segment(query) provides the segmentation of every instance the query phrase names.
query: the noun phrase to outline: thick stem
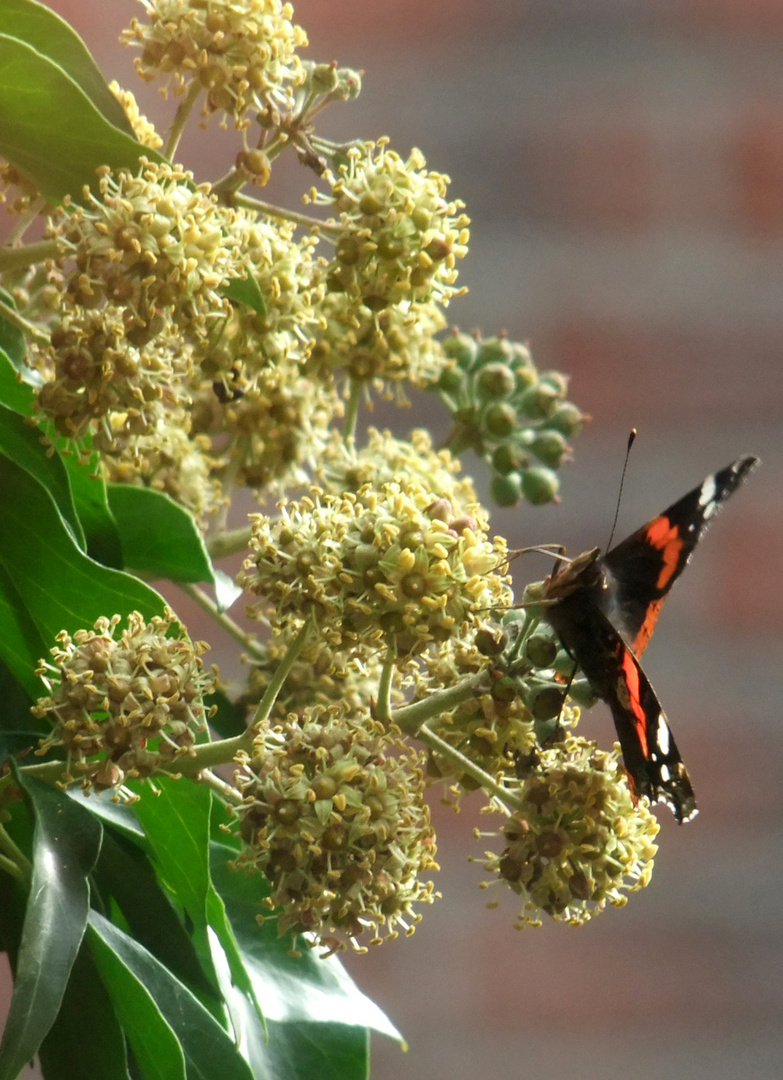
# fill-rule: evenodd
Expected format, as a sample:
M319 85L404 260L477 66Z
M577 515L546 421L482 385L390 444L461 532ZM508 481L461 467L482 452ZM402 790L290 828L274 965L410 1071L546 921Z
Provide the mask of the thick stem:
M232 619L225 612L221 612L212 599L197 586L188 583L180 582L180 588L197 603L206 612L251 655L259 659L266 659L266 651L253 634L245 631Z
M382 668L378 691L378 699L373 711L375 717L387 727L391 721L391 688L394 670L394 664L396 657L396 651L393 646L389 646Z
M392 722L406 734L416 735L420 726L428 720L436 718L474 696L486 679L486 672L481 672L464 679L454 686L442 691L437 691L418 701L397 710L392 714Z
M244 526L235 530L224 532L207 541L207 548L212 559L218 559L246 549L252 536L252 526Z
M17 880L23 881L32 875L32 865L24 854L13 841L3 826L0 825L0 848L4 853L0 858L0 867Z
M345 420L343 430L343 437L346 444L353 440L356 430L359 409L361 397L362 386L357 380L352 379L350 383L350 393L346 409Z
M164 150L165 157L171 160L176 151L185 126L194 104L202 90L201 84L195 78L190 84L186 93L179 104L169 134L168 141Z
M463 773L471 777L479 786L482 790L498 799L507 807L513 809L521 809L520 803L499 783L470 759L437 735L425 725L421 725L415 737L430 749L437 753L457 767Z
M4 246L0 248L0 271L5 272L10 270L23 269L51 258L56 258L60 251L58 242L54 239L46 239L19 246Z
M48 344L50 340L49 335L40 330L22 316L11 306L0 300L0 316L8 322L14 325L28 337L43 345Z
M305 214L279 207L247 195L237 194L234 200L234 205L254 210L271 217L291 221L304 227L322 232L338 234L341 230L341 226L331 224Z

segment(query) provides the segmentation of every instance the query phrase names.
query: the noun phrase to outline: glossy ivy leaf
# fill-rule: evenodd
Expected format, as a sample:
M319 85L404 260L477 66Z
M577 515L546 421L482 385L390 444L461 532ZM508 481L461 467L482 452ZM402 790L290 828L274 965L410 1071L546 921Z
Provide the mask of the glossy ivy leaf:
M184 1057L188 1080L254 1080L252 1071L237 1050L230 1035L210 1014L192 993L144 948L97 913L91 912L88 939L103 979L136 1055L147 1046L157 1055L157 1041L150 1032L151 1024L170 1045L163 1025L175 1035ZM155 1003L157 1020L149 1006L149 1002ZM167 1080L179 1073L165 1073ZM132 985L134 993L132 1001L128 993ZM141 991L146 991L147 1001L142 999Z
M301 1022L278 1023L269 1021L267 1058L272 1060L278 1076L287 1080L311 1080L314 1076L322 1080L366 1080L369 1075L369 1031L358 1027L331 1023L316 1024Z
M121 537L124 566L154 576L182 582L215 582L210 558L194 519L190 513L166 495L153 489L121 484L110 484L107 488L110 509L118 526Z
M144 797L134 804L134 812L142 825L166 886L172 896L186 911L192 921L202 956L206 958L209 954L206 932L207 924L213 929L225 954L234 984L253 1001L254 992L252 982L246 970L221 898L213 888L210 873L209 850L212 795L206 788L186 780L159 777L154 781L159 793L156 798Z
M74 503L67 472L58 454L47 453L47 448L42 442L40 432L28 424L23 416L0 404L0 452L37 480L48 491L80 548L85 549L85 539Z
M185 1055L175 1032L163 1015L151 991L145 986L144 981L119 953L114 938L122 933L93 911L92 923L87 932L87 942L103 986L113 1003L116 1014L131 1047L144 1080L187 1080ZM125 951L141 953L143 961L146 951L122 934L121 942L125 947Z
M32 877L22 933L13 997L0 1051L0 1080L12 1080L24 1064L33 1057L56 1018L85 929L89 908L88 876L98 858L102 833L100 823L56 788L15 770L18 783L35 819Z
M61 1007L54 1024L38 1051L45 1080L78 1080L82 1077L98 1077L102 1080L130 1080L128 1068L125 1038L109 997L102 984L93 960L83 944L72 969Z
M119 531L109 505L106 486L100 471L100 465L97 452L85 463L69 447L66 439L53 439L54 445L58 447L67 472L79 520L85 536L86 550L90 557L104 566L119 570L123 568L122 546ZM86 450L89 440L84 440Z
M153 161L163 161L162 157L110 123L76 82L58 64L18 38L0 33L0 154L33 180L48 201L59 204L67 194L79 203L84 200L83 188L96 185L96 169L104 165L114 170L124 167L135 171L142 155Z
M45 639L30 616L22 599L17 591L13 580L0 559L0 625L2 629L0 636L0 655L3 663L33 701L45 690L41 680L35 673L41 660L48 655L48 651L54 643L52 639ZM0 469L3 461L0 457Z
M267 919L260 927L256 917L267 912L262 902L267 892L263 875L238 873L228 865L236 856L235 849L212 843L210 857L213 881L223 900L247 969L252 978L256 994L267 1021L335 1023L362 1028L370 1028L402 1041L402 1036L378 1006L361 992L336 957L323 959L303 944L301 957L290 957L291 938L278 936L275 918Z
M125 615L136 609L147 619L163 613L165 605L159 594L134 577L102 566L84 554L73 539L48 492L33 477L6 458L2 466L3 511L0 515L0 558L26 611L45 641L53 643L56 635L65 628L70 634L81 628L90 628L99 616ZM0 634L0 650L8 665L3 638Z
M106 829L100 857L93 879L105 910L113 902L124 918L126 930L198 996L204 1005L211 999L209 1006L213 1011L218 1005L215 987L205 975L194 946L193 937L160 883L160 869L154 865L148 851L110 826Z
M111 124L132 136L132 127L122 107L111 91L86 46L75 30L49 8L32 0L4 0L0 7L0 32L25 42L59 66L81 89L93 104Z

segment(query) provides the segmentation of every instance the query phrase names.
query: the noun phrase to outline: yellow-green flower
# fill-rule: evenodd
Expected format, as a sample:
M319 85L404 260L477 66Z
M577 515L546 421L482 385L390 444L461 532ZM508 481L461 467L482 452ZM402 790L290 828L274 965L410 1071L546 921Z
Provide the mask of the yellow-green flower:
M432 882L421 882L420 874L437 868L433 832L422 794L422 778L416 753L404 747L365 711L349 714L343 706L315 706L279 723L263 725L236 781L245 799L237 811L243 847L238 866L263 870L273 889L265 904L276 910L279 933L308 933L332 952L372 932L372 943L381 943L380 929L385 926L387 939L397 937L399 925L409 934L422 916L412 913L412 905L433 901Z
M280 516L274 521L264 516L255 517L250 556L239 579L244 588L264 598L263 608L274 627L311 617L331 649L394 648L400 661L421 651L431 642L442 642L464 633L483 610L509 602L509 591L498 569L506 557L502 540L488 540L486 515L477 504L471 517L455 515L449 499L433 497L433 491L416 478L402 476L398 482L365 487L340 496L313 489L311 495L281 506Z
M270 103L285 107L290 101L290 86L304 81L304 71L295 50L308 44L303 30L291 22L292 6L279 0L141 0L148 12L146 24L134 18L123 36L124 43L138 45L144 50L135 63L139 74L148 82L161 75L166 87L173 82L175 93L180 93L194 81L206 92L205 114L220 112L232 117L236 127L248 126L247 112Z
M578 926L611 904L623 907L629 894L647 885L652 873L658 822L645 804L634 805L617 753L599 751L594 743L572 735L540 753L535 767L519 785L508 787L520 808L509 816L502 833L504 848L499 852L487 852L481 864L524 900L517 919L517 927L540 925L541 913Z
M39 673L51 694L38 700L32 711L35 717L50 719L54 731L42 741L40 753L61 745L67 752L64 780L81 779L85 787L117 788L129 777L149 777L160 766L190 752L198 733L205 730L208 714L203 698L214 689L214 677L204 671L200 657L208 647L203 642L192 642L172 611L167 610L165 617L155 617L148 623L138 611L129 614L126 627L116 634L122 617L99 618L92 629L79 630L72 636L64 631L57 636L58 646L52 649L53 664L43 662Z

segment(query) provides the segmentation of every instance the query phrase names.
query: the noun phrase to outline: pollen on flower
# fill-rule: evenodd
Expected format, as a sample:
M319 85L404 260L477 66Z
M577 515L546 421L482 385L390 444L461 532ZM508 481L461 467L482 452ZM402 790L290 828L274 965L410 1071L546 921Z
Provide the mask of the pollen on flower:
M63 782L80 780L85 788L120 788L126 778L148 777L160 767L191 751L198 733L205 729L208 713L203 698L215 688L214 674L203 671L201 656L208 646L191 640L171 610L147 623L139 612L129 614L125 628L118 632L122 617L99 618L92 629L81 629L72 636L64 631L57 636L58 644L52 651L53 663L43 662L39 673L51 693L39 699L32 711L36 717L49 719L54 728L41 743L39 754L61 745L67 753Z
M311 944L319 943L332 952L373 934L371 943L381 943L380 928L385 928L387 938L398 937L399 927L409 934L421 918L412 905L431 902L436 897L431 881L423 882L419 876L436 868L434 835L422 793L423 784L418 756L371 718L366 709L349 713L344 705L307 707L300 715L260 726L251 756L245 758L235 780L245 800L236 810L243 847L237 867L265 872L273 891L264 903L275 913L280 934L312 934Z
M151 149L157 149L162 146L163 140L156 132L153 124L145 115L141 113L134 95L131 91L122 88L114 79L109 84L109 88L120 103L128 118L137 141Z
M572 735L538 754L535 767L524 780L508 787L518 809L511 813L502 831L502 851L486 852L484 859L473 859L498 876L493 884L505 884L524 900L517 918L517 927L540 925L542 914L575 925L583 924L607 905L624 906L629 894L647 885L651 877L658 823L646 805L634 806L617 754L599 751L594 743ZM501 806L492 804L486 809L501 810Z

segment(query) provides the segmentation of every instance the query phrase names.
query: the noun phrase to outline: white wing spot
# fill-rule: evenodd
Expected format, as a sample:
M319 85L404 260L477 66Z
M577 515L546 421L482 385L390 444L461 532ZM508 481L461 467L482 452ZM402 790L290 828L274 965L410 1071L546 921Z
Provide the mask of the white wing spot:
M670 781L670 771L667 765L662 764L659 771L662 782L667 783Z
M663 715L659 715L656 739L658 747L663 757L668 757L670 752L670 739L669 728Z
M709 517L715 512L716 504L716 497L717 491L714 476L709 476L703 483L700 492L698 504L703 511L705 519Z

